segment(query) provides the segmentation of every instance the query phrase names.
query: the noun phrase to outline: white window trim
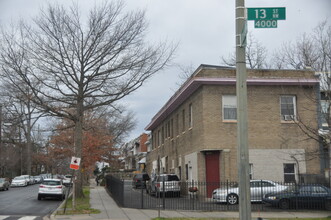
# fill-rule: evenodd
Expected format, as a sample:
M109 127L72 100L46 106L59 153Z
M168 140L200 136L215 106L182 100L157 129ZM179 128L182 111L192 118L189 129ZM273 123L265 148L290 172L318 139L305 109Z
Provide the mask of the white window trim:
M297 165L294 163L287 163L283 163L283 169L284 181L285 183L285 175L294 175L294 178L296 182L297 180ZM286 173L284 172L284 168L285 164L291 164L292 165L293 164L294 172L295 173Z
M279 104L280 109L280 113L281 121L284 122L290 122L297 121L297 105L296 96L294 95L281 95L279 99L280 99L280 106ZM291 97L293 102L292 101L293 105L294 115L283 115L282 112L282 97Z
M224 102L225 104L224 98L227 97L235 97L235 103L234 103L237 110L237 99L236 95L223 95L222 98L222 120L226 122L237 122L237 119L225 119L224 116L225 116L224 111Z

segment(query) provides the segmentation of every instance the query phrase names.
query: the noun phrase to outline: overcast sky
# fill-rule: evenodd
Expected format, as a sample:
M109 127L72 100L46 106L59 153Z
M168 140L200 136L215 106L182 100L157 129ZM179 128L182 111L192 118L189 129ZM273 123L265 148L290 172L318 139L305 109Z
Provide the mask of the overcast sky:
M147 37L150 42L157 42L165 40L180 43L173 63L182 66L191 66L195 69L201 64L221 65L221 56L226 57L235 50L235 0L124 0L127 10L145 9L149 27ZM254 21L248 21L248 31L271 53L285 42L297 40L304 33L310 33L321 21L328 20L331 24L331 0L245 0L246 7L286 7L286 20L278 22L278 27L273 29L254 29ZM173 66L157 74L147 82L137 91L123 101L128 108L135 112L138 124L136 129L132 132L128 140L136 137L143 132L146 126L152 118L173 94L178 87L180 70L177 66ZM28 19L37 14L40 8L48 2L57 2L68 5L71 0L0 0L0 24L4 25L20 18ZM80 6L86 9L103 1L99 0L76 0Z

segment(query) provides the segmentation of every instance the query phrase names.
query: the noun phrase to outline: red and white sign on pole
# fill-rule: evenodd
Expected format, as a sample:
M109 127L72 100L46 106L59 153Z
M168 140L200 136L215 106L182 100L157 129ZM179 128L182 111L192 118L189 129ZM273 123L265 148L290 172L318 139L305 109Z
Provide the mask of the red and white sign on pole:
M76 157L72 157L70 165L70 168L73 169L78 170L80 165L81 158Z

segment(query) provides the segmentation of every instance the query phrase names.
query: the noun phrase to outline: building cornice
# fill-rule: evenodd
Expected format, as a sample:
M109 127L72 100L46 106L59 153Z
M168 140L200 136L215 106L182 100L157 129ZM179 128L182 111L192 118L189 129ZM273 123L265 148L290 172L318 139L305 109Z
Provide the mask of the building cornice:
M182 86L169 100L152 119L150 123L146 126L145 130L153 130L164 120L181 104L201 86L204 85L236 85L236 78L227 78L193 77ZM247 86L314 86L319 84L319 80L316 78L247 78Z

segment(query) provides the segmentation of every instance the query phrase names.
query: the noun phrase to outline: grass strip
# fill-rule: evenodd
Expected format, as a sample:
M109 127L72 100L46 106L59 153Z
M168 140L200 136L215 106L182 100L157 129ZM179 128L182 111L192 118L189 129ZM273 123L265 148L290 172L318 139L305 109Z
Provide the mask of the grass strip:
M100 212L100 210L94 209L90 207L90 188L88 187L84 187L83 190L84 198L76 198L76 208L77 209L73 210L72 205L72 197L68 198L66 210L66 211L67 212L63 213L64 206L63 209L57 211L56 215L67 215L86 214L99 214Z

